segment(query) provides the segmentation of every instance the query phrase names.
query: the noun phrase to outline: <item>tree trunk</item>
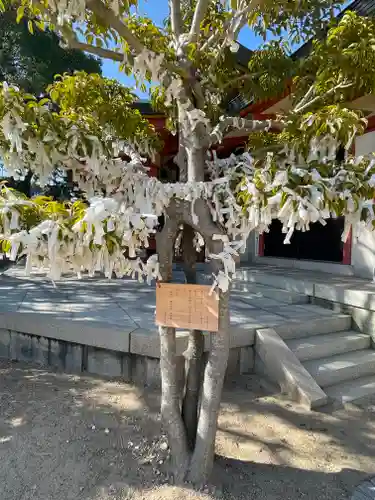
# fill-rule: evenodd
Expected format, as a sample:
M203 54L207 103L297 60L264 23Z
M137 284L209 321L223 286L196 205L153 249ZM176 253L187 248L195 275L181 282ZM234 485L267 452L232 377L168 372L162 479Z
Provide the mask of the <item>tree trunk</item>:
M202 382L204 365L203 355L204 353L204 338L201 330L190 330L189 337L188 347L184 354L186 361L186 380L185 393L182 406L182 416L186 431L189 448L193 450L195 446L198 420L199 404L199 400ZM195 231L189 226L184 226L183 232L182 247L184 262L184 270L187 283L192 284L196 284L196 251L194 245L194 239Z
M180 389L177 377L176 340L175 328L159 326L160 344L160 365L162 386L161 405L161 413L164 425L167 431L171 455L171 459L174 476L176 482L181 482L185 476L189 461L189 455L185 430L181 416L180 403ZM178 225L176 219L166 218L163 229L156 237L159 256L160 270L163 282L169 282L172 277L174 245L178 229Z
M204 374L203 386L201 390L200 406L195 446L187 476L187 480L198 486L206 483L212 470L214 458L216 430L222 391L229 353L229 291L224 293L220 291L219 296L219 331L211 333L211 348ZM204 200L197 200L194 205L194 210L199 223L195 225L191 211L185 213L185 221L203 236L209 253L218 254L222 251L223 243L218 239L213 239L214 235L221 235L225 234L224 230L213 221L207 205ZM220 261L214 260L212 266L215 272L219 271L223 265Z
M203 386L201 373L204 343L201 332L194 331L190 333L187 353L188 361L188 369L185 395L182 407L176 372L176 339L174 329L160 327L160 361L162 381L162 416L168 435L175 481L186 479L198 486L207 482L213 466L216 430L222 390L229 352L229 313L228 306L229 292L219 293L219 331L211 334L211 350L204 373ZM213 221L207 202L203 199L197 199L192 205L191 201L174 199L170 202L163 230L157 236L157 247L163 282L172 278L172 264L175 240L180 225L188 226L190 234L184 244L188 245L185 257L185 269L187 280L195 281L195 263L191 258L192 233L196 231L201 234L210 253L219 254L223 248L223 243L213 235L225 235L225 230ZM194 150L187 153L189 181L199 181L203 179L203 151Z
M211 334L211 349L205 371L201 401L200 412L197 430L197 435L196 444L192 458L188 475L188 480L194 484L199 485L206 483L212 470L214 458L216 430L222 391L229 353L229 308L228 304L229 298L229 292L224 293L220 293L219 316L219 332Z

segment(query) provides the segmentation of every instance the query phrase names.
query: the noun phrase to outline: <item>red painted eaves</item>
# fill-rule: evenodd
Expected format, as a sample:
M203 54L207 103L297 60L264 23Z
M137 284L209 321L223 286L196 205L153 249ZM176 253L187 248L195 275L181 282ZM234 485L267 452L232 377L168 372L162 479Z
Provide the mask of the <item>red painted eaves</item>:
M290 88L288 85L283 93L277 97L271 98L267 100L261 101L256 102L249 105L240 111L240 116L243 117L247 116L249 114L262 114L262 112L266 110L289 95L290 93Z

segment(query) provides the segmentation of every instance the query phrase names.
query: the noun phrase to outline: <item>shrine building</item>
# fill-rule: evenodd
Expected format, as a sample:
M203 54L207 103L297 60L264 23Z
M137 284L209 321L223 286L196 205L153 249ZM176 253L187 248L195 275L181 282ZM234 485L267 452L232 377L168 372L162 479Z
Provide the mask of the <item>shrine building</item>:
M274 219L268 233L250 235L246 251L241 257L242 264L269 264L278 266L332 273L342 275L349 275L373 279L375 272L375 233L364 229L357 240L350 233L346 241L342 242L341 238L344 226L344 218L328 219L325 226L319 223L312 224L308 232L295 231L289 245L283 243L285 236L281 231L281 223ZM148 102L138 102L137 106L145 117L154 125L164 141L164 146L155 163L150 164L150 175L156 176L161 180L174 182L178 180L178 169L173 160L178 148L178 139L166 130L164 116L153 111ZM246 101L239 93L228 103L228 114L259 120L273 118L277 114L290 108L292 102L287 88L282 95L269 100L260 102ZM365 134L355 139L355 154L362 155L375 152L375 95L370 94L358 97L348 105L352 108L362 110L369 121ZM232 152L241 153L245 148L249 134L244 130L230 132L216 148L219 157L228 157ZM354 0L340 15L347 10L355 11L358 15L369 16L375 15L375 2L371 0ZM238 64L246 68L252 52L241 45L237 55ZM296 51L292 57L300 58L308 54L312 44L308 42Z

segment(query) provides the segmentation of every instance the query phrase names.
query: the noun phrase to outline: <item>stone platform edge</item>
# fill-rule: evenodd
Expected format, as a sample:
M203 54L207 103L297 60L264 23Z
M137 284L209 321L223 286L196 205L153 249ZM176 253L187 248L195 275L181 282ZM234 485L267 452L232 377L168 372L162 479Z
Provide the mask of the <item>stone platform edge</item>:
M311 303L346 314L351 314L354 328L364 333L371 335L375 347L375 285L370 282L363 279L347 278L347 283L342 276L343 283L324 283L319 280L315 280L311 277L301 278L294 276L288 276L272 273L273 271L248 269L244 268L235 273L237 278L252 283L256 283L281 289L296 293L304 294L309 297ZM329 281L329 275L327 274L327 281Z
M49 366L62 371L74 373L88 373L111 377L119 377L128 382L146 386L160 386L160 344L158 332L136 328L130 331L118 325L60 319L46 314L16 313L0 313L0 358L14 361L31 362L41 366ZM255 328L251 329L232 327L230 350L227 372L227 381L241 374L254 372L254 348ZM176 344L178 370L182 375L185 362L183 354L187 347L188 332L178 331ZM205 351L210 349L211 334L205 332Z

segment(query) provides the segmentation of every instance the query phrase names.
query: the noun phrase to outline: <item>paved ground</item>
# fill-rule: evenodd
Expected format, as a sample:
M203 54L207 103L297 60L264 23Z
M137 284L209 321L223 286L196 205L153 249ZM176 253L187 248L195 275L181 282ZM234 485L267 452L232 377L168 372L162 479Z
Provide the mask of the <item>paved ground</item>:
M373 500L375 497L375 477L368 480L367 480L360 484L355 490L351 500Z
M365 408L350 407L332 415L305 411L267 393L253 377L240 379L233 388L224 394L217 439L217 452L219 456L215 470L214 483L218 489L195 494L187 488L174 488L168 484L163 465L167 455L165 439L160 430L158 395L154 392L142 392L127 384L86 377L59 374L18 364L11 365L3 362L0 366L0 500L217 500L274 500L278 499L342 500L350 498L356 485L375 474L375 407L369 403Z
M0 276L0 313L34 313L46 315L50 318L89 323L104 323L108 325L119 326L130 333L139 328L145 331L155 331L154 315L155 311L155 288L129 279L116 280L98 279L86 279L66 278L55 286L41 274L33 274L32 278L27 278L22 267L13 267ZM233 292L231 304L231 324L235 327L250 329L277 325L291 321L319 317L324 314L333 314L331 311L311 305L289 305L281 301L262 296L262 293L256 290L249 292ZM182 279L182 274L176 273L175 278L177 282Z

